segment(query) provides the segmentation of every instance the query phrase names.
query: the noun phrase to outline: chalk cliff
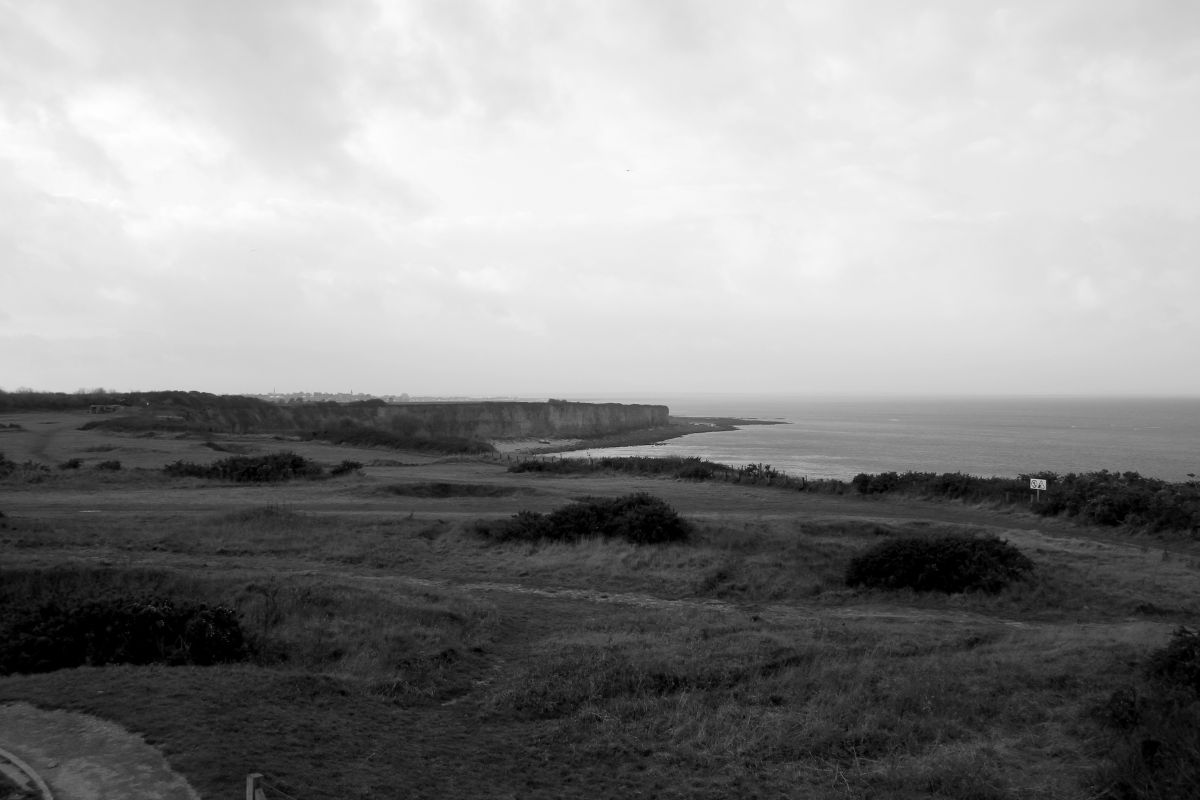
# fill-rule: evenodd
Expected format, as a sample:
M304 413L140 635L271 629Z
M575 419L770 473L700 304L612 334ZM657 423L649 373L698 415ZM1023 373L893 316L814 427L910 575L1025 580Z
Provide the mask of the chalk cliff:
M138 397L125 414L88 424L97 427L124 429L136 427L236 433L312 433L348 425L371 426L405 436L430 436L485 440L529 438L576 438L595 437L668 425L669 409L663 405L573 402L554 400L547 402L490 401L486 402L389 403L379 400L350 403L274 404L254 398L209 395L202 393L160 393Z
M606 403L600 404L558 401L545 403L515 402L441 403L415 403L391 405L377 409L374 423L380 427L406 426L415 422L422 429L442 435L481 439L502 439L544 437L573 438L594 437L668 425L668 406Z

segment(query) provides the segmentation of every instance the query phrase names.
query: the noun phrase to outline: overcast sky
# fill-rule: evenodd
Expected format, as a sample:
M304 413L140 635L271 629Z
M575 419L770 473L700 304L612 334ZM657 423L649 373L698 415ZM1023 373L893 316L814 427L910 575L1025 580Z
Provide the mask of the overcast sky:
M0 387L297 391L488 395L657 394L667 392L1200 394L1200 4L1192 0L1037 0L1009 2L550 0L464 1L0 0Z

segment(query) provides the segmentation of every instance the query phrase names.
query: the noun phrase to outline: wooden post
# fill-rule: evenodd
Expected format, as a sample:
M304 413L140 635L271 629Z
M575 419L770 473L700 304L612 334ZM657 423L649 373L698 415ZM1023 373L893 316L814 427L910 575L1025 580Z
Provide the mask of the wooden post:
M251 773L246 776L245 800L265 800L265 796L261 787L262 773Z

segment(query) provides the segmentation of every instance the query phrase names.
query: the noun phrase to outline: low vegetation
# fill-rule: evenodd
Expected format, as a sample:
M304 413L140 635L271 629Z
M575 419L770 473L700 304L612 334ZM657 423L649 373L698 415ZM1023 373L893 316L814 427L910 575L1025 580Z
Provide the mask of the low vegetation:
M199 464L182 460L166 465L162 470L171 477L191 477L238 482L254 482L258 483L286 481L299 478L318 478L323 476L324 468L317 463L291 452L285 451L257 456L233 456L207 464Z
M1098 718L1113 731L1109 768L1104 771L1105 797L1115 800L1181 800L1195 797L1200 785L1200 631L1182 627L1176 630L1167 644L1151 654L1144 664L1137 680L1119 687L1097 711Z
M37 483L42 481L51 470L47 465L28 460L18 463L6 457L4 453L0 451L0 479L5 479L28 483Z
M859 474L851 482L851 487L862 494L897 494L978 502L1006 503L1027 501L1029 478L1044 478L1050 486L1031 507L1036 513L1046 516L1065 515L1087 524L1110 526L1124 525L1156 532L1182 531L1200 535L1200 482L1174 483L1142 476L1136 472L1117 472L1104 471L1061 475L1050 472L1035 473L1014 479L977 477L960 473L902 473Z
M314 431L308 434L309 438L327 441L334 444L361 447L372 447L423 452L476 455L494 453L495 449L490 443L465 438L431 434L419 431L394 431L350 422L346 422L336 427Z
M31 785L18 784L5 773L0 770L0 800L42 800L42 793L38 789Z
M557 474L607 473L673 477L679 479L764 485L787 490L825 494L896 495L994 505L1029 505L1034 512L1044 516L1062 515L1090 525L1123 526L1154 532L1184 532L1200 538L1200 480L1176 483L1141 476L1135 472L1097 472L1060 475L1050 472L1038 472L1016 478L982 477L959 473L886 472L874 474L860 473L848 482L831 479L811 480L778 472L768 464L751 464L735 467L696 458L670 457L601 457L597 458L527 458L510 465L509 471ZM1051 486L1037 502L1030 502L1029 478L1045 478Z
M927 538L907 537L880 542L851 560L846 570L845 580L847 585L887 589L910 589L921 592L959 593L969 591L997 592L1030 574L1034 567L1033 562L1013 546L994 537L979 538L951 535Z
M357 473L365 466L360 462L352 460L344 460L330 469L331 476L336 477Z
M205 797L239 796L246 771L262 771L277 794L320 800L348 797L755 797L1133 800L1194 797L1199 773L1200 551L1186 536L1122 539L1121 532L1051 525L1002 507L1028 501L1027 482L891 473L848 481L805 481L761 464L735 468L696 459L533 459L510 473L486 458L373 461L369 450L292 463L284 454L196 467L204 484L145 467L190 454L222 459L258 452L267 436L100 438L73 431L41 451L22 440L21 458L78 459L86 470L9 462L0 535L0 698L95 713L148 737ZM1127 475L1103 474L1090 483L1054 478L1050 494L1113 486L1136 497L1154 487ZM1083 522L1103 509L1137 508L1119 492L1108 502L1053 511ZM286 485L276 476L311 477L314 468L355 478ZM879 503L876 498L897 494L971 503ZM127 468L112 472L91 467L119 454ZM1146 528L1146 511L1114 515ZM291 445L308 457L323 451L308 443Z
M448 699L470 687L471 651L490 638L495 615L490 607L449 590L400 591L383 598L375 592L317 579L300 581L207 579L166 570L72 566L68 567L0 570L0 675L41 673L84 666L130 665L207 666L248 660L261 667L328 673L362 682L364 690L406 704ZM275 525L295 522L289 513L271 509L260 509L234 516L248 524Z
M473 497L505 497L519 493L519 489L509 486L499 486L492 484L460 483L434 481L394 484L379 487L380 493L405 497L428 498Z
M242 660L250 654L237 615L227 605L214 605L159 593L128 593L120 584L81 580L77 574L18 570L2 573L4 588L0 602L0 674L44 672L87 665L132 664L206 665Z
M669 504L646 493L638 493L616 498L588 498L558 509L548 514L529 511L522 511L505 521L477 523L477 533L498 541L523 540L577 541L591 537L621 539L638 544L649 544L685 541L692 528Z

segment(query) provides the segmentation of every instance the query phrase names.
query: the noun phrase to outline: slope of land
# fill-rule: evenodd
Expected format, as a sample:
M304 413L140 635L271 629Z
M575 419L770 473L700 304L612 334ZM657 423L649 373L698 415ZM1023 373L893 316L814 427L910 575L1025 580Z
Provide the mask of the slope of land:
M258 649L249 662L211 666L94 666L0 677L0 699L92 714L145 736L206 799L239 796L247 772L261 772L280 797L801 797L1088 798L1115 787L1126 752L1102 713L1115 694L1138 681L1147 654L1200 614L1200 553L1190 541L1135 540L1009 509L798 492L745 483L704 483L618 474L509 473L505 459L445 458L229 434L216 440L78 431L79 417L25 416L0 436L8 458L57 464L78 458L79 468L20 472L4 480L0 497L0 571L11 586L25 580L33 591L154 591L232 606ZM941 533L1000 535L1035 562L1033 578L996 594L933 595L847 588L841 579L849 558L886 537ZM644 491L668 501L696 526L688 542L649 546L593 538L577 543L494 542L477 534L475 524L528 510L546 512L584 496L613 497ZM329 465L351 459L367 466L338 478L255 485L165 476L159 468L172 461L269 452L285 446ZM121 469L96 469L104 460L121 460Z

